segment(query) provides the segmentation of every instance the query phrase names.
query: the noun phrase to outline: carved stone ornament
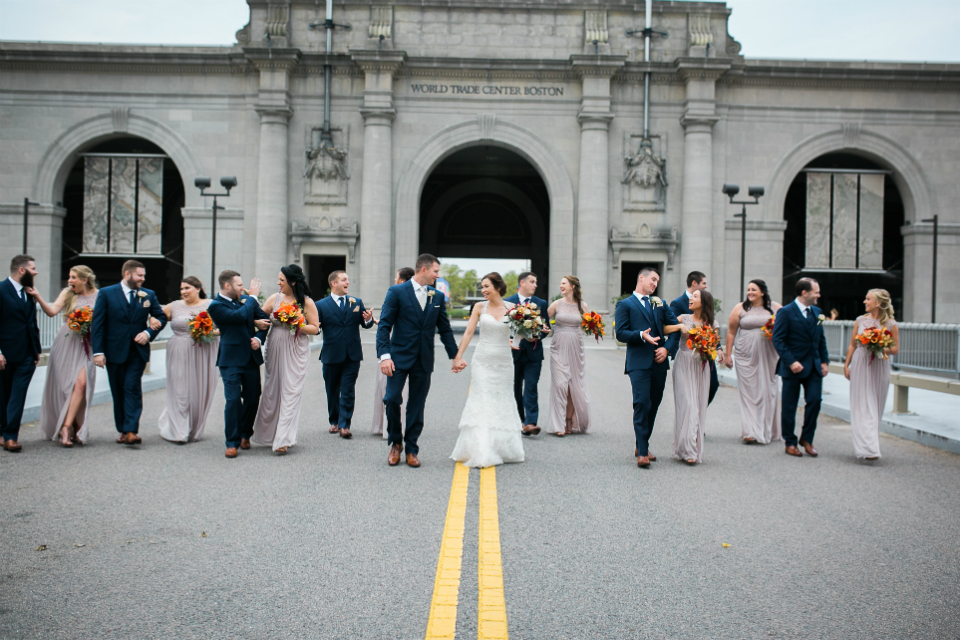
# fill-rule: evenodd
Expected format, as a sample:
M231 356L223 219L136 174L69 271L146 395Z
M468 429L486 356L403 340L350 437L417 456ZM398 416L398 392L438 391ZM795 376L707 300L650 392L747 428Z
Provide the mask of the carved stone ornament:
M313 126L309 132L304 171L305 204L345 205L347 201L347 183L349 179L348 154L348 131L344 128L331 130L333 142L321 138L322 128Z
M392 34L393 12L393 5L386 6L370 6L370 21L368 29L368 37L372 39L379 39L381 36L385 39L390 39Z
M297 263L300 261L300 255L301 245L305 242L325 244L346 244L348 251L348 261L354 264L356 244L359 237L359 222L352 218L346 217L330 217L324 216L311 218L304 220L292 220L290 224L290 237Z
M646 139L636 134L624 133L624 173L621 182L623 186L623 211L665 211L665 194L668 184L666 175L665 142L662 136L652 136Z
M614 255L613 268L618 270L621 250L652 251L665 251L667 255L667 270L673 270L675 257L680 239L680 233L678 228L651 228L645 223L640 225L636 231L622 231L613 226L610 232L610 243Z

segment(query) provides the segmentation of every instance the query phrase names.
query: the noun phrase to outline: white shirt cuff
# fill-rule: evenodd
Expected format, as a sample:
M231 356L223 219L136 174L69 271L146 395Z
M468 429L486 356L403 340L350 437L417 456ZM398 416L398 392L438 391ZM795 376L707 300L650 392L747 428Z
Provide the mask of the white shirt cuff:
M101 353L95 353L94 352L93 357L102 356L105 354Z
M386 360L390 360L392 359L390 354L388 353L389 354L384 354L380 357L380 361L382 362Z

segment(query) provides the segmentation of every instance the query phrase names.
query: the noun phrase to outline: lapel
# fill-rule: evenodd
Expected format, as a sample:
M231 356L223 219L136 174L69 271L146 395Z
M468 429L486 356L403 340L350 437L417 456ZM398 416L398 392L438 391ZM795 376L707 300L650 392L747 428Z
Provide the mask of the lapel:
M650 302L651 308L648 309L632 292L630 297L631 297L643 316L654 328L657 324L656 319L656 313L652 309L652 301Z
M799 318L799 321L808 335L812 337L812 331L810 322L803 311L797 305L795 300L790 304L793 308L793 312L795 316Z
M407 295L411 302L414 306L414 310L420 309L420 304L414 292L412 281L409 281L403 285ZM426 304L419 314L418 317L422 326L426 313L427 306Z
M332 292L331 295L327 297L328 307L329 305L335 317L342 321L343 319L343 312L335 300Z
M16 288L8 279L4 279L2 283L8 292L10 297L17 302L15 307L24 318L29 322L29 305L24 303L20 296L18 294Z

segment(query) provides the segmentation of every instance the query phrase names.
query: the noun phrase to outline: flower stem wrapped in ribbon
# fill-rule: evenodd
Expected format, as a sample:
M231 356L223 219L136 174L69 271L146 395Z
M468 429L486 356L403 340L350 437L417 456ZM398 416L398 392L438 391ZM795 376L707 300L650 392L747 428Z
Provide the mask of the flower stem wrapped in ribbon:
M297 337L299 337L301 327L305 325L306 321L302 309L298 303L282 303L273 313L273 317L280 321L284 325Z
M875 327L866 329L860 334L856 335L855 338L865 348L871 353L871 363L878 355L885 359L889 358L884 350L893 346L894 342L892 334L889 330L884 328Z
M581 325L581 329L583 333L589 336L593 335L598 343L605 334L604 330L605 326L602 317L599 313L588 311L582 315Z
M701 324L693 327L688 334L687 347L696 353L701 361L703 369L706 366L707 362L716 360L718 355L717 349L719 345L719 336L717 332L714 328Z
M207 311L202 311L188 320L188 325L191 337L195 344L208 344L213 342L217 337L212 333L217 329Z
M761 330L766 338L772 341L772 337L775 323L775 315L771 315L770 317Z
M540 337L545 326L545 322L540 315L540 311L538 305L528 302L528 303L516 306L509 310L505 317L505 321L510 325L512 333L524 339L533 340L535 343Z
M81 340L86 354L89 358L91 354L91 339L90 332L92 324L92 319L93 309L89 306L75 308L67 317L67 323L70 330L76 333Z

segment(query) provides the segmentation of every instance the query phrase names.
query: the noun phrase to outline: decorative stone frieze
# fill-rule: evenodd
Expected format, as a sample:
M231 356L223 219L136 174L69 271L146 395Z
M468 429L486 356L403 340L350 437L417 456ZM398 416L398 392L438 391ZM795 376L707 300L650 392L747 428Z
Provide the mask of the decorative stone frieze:
M666 170L667 147L666 142L666 134L654 135L647 139L643 138L642 133L624 131L623 142L624 174L621 180L622 188L622 210L627 211L657 211L661 212L665 210L667 181Z
M390 39L392 34L393 14L393 5L383 6L371 5L370 10L370 22L368 28L368 37L372 39Z
M636 231L619 230L616 226L610 228L609 242L613 252L612 269L619 269L620 253L624 250L633 250L645 252L656 251L666 251L667 259L666 267L668 271L673 270L675 254L680 242L680 231L676 227L652 228L645 223L638 226Z
M352 217L330 217L324 216L311 218L304 220L292 220L290 224L290 239L293 246L294 259L299 262L301 258L300 253L301 247L304 242L324 244L346 244L348 251L348 261L353 264L356 260L356 245L359 238L359 223Z

